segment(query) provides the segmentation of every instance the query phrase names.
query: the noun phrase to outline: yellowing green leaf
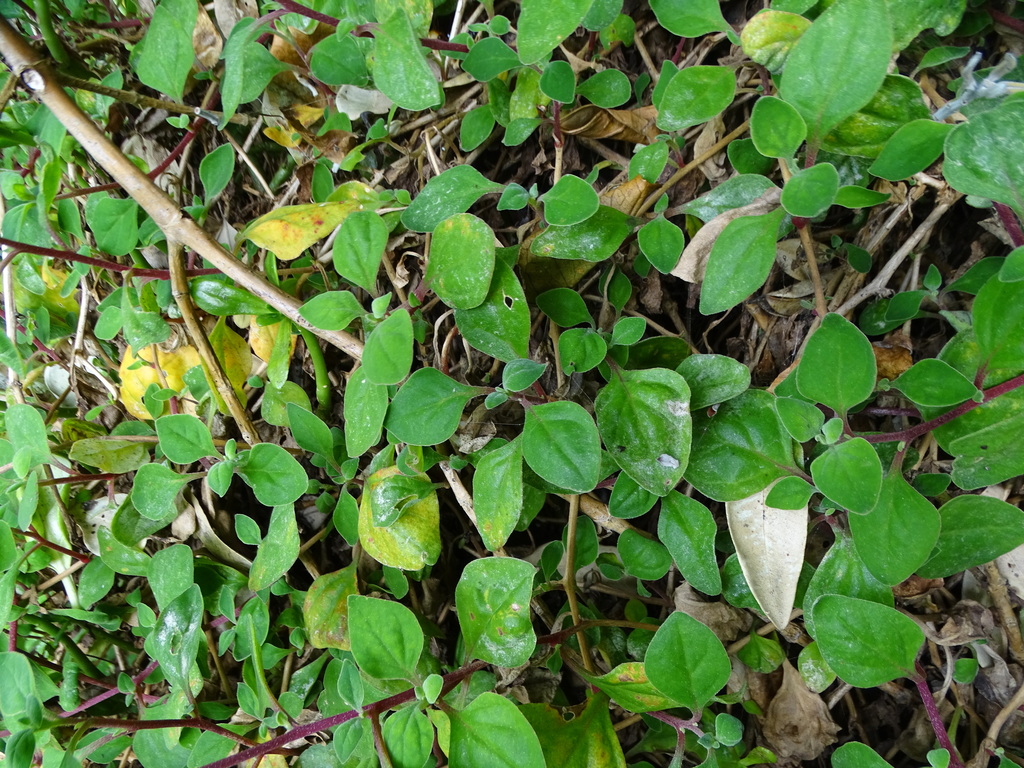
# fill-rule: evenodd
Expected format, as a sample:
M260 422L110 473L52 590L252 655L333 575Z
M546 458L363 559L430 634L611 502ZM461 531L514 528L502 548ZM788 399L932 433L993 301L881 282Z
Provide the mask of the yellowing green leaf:
M436 561L440 553L439 506L436 492L431 492L424 498L407 506L399 518L388 527L374 526L371 500L374 490L386 478L399 473L398 467L389 467L374 473L368 478L360 504L358 526L359 540L367 553L384 565L405 570L418 570Z

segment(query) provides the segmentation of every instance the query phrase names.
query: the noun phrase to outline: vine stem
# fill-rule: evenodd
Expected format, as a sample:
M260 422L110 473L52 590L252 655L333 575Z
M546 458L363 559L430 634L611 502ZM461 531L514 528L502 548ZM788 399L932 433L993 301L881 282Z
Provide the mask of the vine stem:
M1024 246L1024 231L1022 231L1021 223L1011 208L1005 204L996 202L994 205L1000 220L1008 234L1014 247Z
M207 764L202 768L231 768L243 762L256 759L281 749L292 742L327 730L364 714L379 713L384 712L416 698L416 688L412 688L356 710L352 710L306 724L297 726L270 740L217 761ZM457 683L486 666L485 662L477 661L459 670L445 675L443 693L447 692ZM178 725L180 721L171 721Z
M62 88L49 67L6 20L0 19L0 50L9 68L19 76L32 95L48 107L54 116L96 161L150 216L165 235L193 249L240 286L278 311L297 325L309 329L354 359L362 359L363 342L345 331L326 331L315 327L300 314L301 301L271 283L223 248L214 238L189 217L112 143L91 119L87 117Z
M949 768L965 768L964 764L955 749L950 739L932 693L925 677L923 669L919 663L915 662L916 672L912 679L924 704L929 721L940 745L950 754Z
M581 620L576 593L576 573L575 566L576 544L576 533L580 502L580 496L575 494L569 498L569 511L566 537L566 570L563 582L574 626L580 624ZM577 637L584 666L588 673L594 674L593 666L585 633L581 631Z
M52 248L24 243L6 238L0 237L0 245L23 252L55 258L75 263L82 263L109 271L122 273L131 271L135 276L169 280L170 276L169 270L144 268L138 268L92 257L82 255L69 250ZM186 272L188 277L222 274L220 270L214 269L193 269ZM105 186L116 189L117 184ZM7 265L0 265L1 269Z
M1024 374L1020 374L1007 381L984 390L981 401L972 400L965 402L946 413L908 429L889 433L861 435L868 443L877 443L903 441L908 442L1004 394L1024 386Z

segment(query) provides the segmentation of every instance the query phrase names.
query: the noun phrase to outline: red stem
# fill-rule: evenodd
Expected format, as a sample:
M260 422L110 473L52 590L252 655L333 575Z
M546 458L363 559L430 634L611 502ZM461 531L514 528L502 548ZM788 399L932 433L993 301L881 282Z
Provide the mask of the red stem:
M132 272L138 276L169 280L170 276L169 270L141 268L125 265L78 254L72 251L32 245L0 237L0 245L18 249L25 252L56 258L72 262L81 263L115 272ZM220 274L219 270L213 269L196 269L187 271L187 276L195 276Z
M1024 33L1024 20L1016 18L994 8L989 7L988 12L994 21L1011 28L1020 33Z
M917 673L911 678L915 685L924 704L929 721L940 745L947 750L950 756L949 768L966 768L951 742L929 686L920 663L915 662Z
M1024 236L1019 219L1009 206L997 202L993 204L1001 221L1015 248L1024 246Z
M414 699L416 695L415 689L410 689L364 707L360 710L352 710L307 724L298 726L266 742L206 765L202 768L231 768L245 761L255 759L276 751L293 741L327 730L357 717L361 713L370 714L383 712ZM444 676L445 686L453 685L486 666L485 662L477 661L461 669ZM176 726L178 721L172 721Z
M61 553L78 560L83 563L88 563L93 559L89 556L73 551L46 539L31 527L27 530L21 531L22 534L38 542L47 548Z
M877 443L901 441L910 441L998 397L1024 385L1024 373L985 390L981 401L970 400L960 405L948 412L914 427L905 430L889 433L866 435L861 435L868 443Z

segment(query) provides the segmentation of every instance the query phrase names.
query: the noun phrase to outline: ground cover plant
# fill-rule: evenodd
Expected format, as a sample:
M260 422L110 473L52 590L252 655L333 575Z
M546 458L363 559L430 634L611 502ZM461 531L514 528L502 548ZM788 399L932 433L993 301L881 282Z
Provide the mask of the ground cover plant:
M841 768L1009 766L1024 759L1020 476L1024 473L1024 100L1018 95L1024 14L1017 4L952 0L732 0L520 0L345 0L6 1L0 4L0 54L8 68L0 119L5 398L0 435L1 752L12 766L140 765L149 768L264 766L735 766L812 761Z

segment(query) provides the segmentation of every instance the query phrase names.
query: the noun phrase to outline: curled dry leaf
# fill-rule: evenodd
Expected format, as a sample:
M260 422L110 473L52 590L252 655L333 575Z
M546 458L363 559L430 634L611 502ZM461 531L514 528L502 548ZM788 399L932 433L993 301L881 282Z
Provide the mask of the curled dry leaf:
M753 595L770 621L781 629L789 623L802 566L807 535L808 514L806 505L796 510L783 510L767 506L766 499L775 482L766 488L744 499L725 503L729 530L744 575Z
M228 38L235 24L243 18L258 18L258 6L256 0L214 0L214 17L224 39Z
M560 123L563 133L595 139L611 139L633 143L653 144L659 132L655 125L657 110L653 105L630 110L608 109L592 105L585 105L561 116Z
M223 41L219 33L205 10L201 6L198 12L196 25L193 32L193 46L196 53L196 58L205 70L211 70L219 61L223 45Z
M674 608L696 619L705 625L725 644L731 643L749 630L753 622L752 618L748 612L721 601L707 602L700 599L697 592L687 582L683 582L673 593Z
M744 216L760 215L771 211L778 207L781 196L781 190L773 187L751 203L745 206L727 211L710 220L696 233L684 250L678 263L670 274L692 283L701 282L704 278L708 258L715 241L728 224L735 219Z
M825 748L836 741L836 736L840 729L832 719L829 710L821 697L808 689L798 671L787 660L783 665L783 683L769 705L762 724L764 736L772 750L781 757L799 760L815 760Z

